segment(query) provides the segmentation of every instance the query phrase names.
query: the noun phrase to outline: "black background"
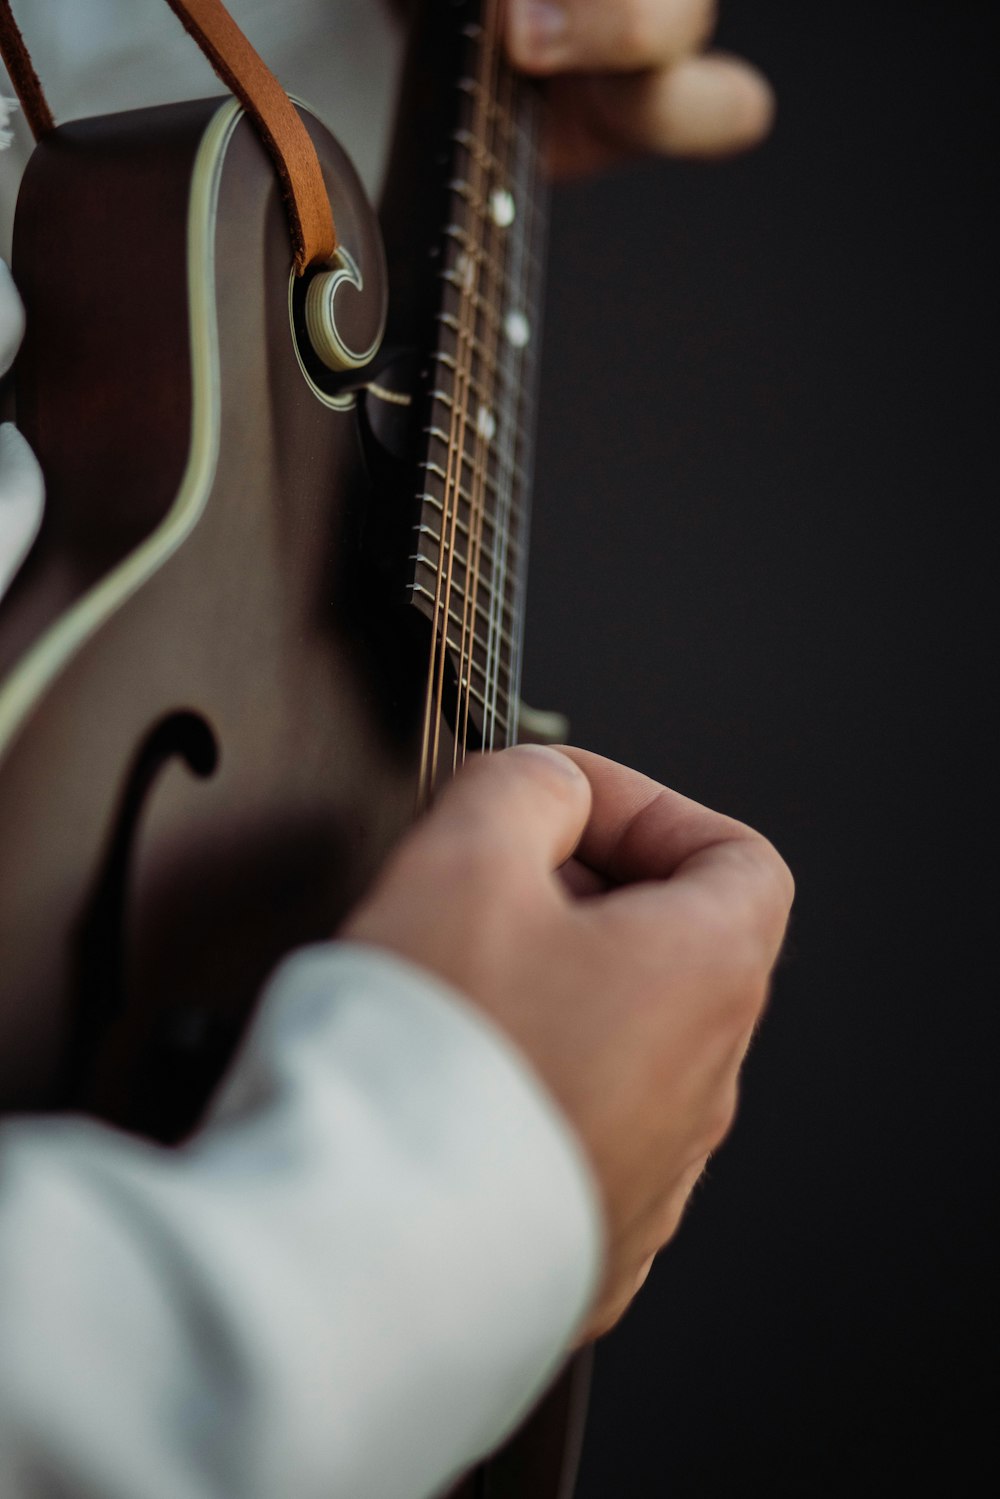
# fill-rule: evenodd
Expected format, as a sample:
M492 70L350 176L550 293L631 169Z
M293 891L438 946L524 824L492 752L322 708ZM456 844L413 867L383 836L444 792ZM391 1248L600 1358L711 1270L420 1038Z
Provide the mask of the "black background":
M733 164L634 166L599 185L562 188L555 205L526 657L525 697L569 713L575 738L764 829L794 866L800 893L769 1016L747 1066L739 1121L633 1311L601 1345L578 1499L755 1494L905 1494L922 1478L938 1493L978 1493L995 1442L984 1382L992 1334L991 1202L997 923L991 898L993 767L986 748L987 708L995 694L984 614L994 581L987 547L996 500L995 253L986 233L994 155L992 7L986 4L728 0L719 40L755 59L775 82L781 107L767 148Z

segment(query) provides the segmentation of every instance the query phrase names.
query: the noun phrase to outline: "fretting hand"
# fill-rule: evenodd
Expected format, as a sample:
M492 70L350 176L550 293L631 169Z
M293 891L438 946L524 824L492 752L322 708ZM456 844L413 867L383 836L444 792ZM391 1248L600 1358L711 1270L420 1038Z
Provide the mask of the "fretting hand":
M714 157L746 149L758 143L769 131L774 111L773 93L765 79L748 61L705 49L713 29L716 8L711 0L508 0L505 29L510 58L523 71L546 79L551 103L549 150L552 171L561 177L597 170L625 156L645 152L694 157Z
M586 1333L595 1335L618 1319L648 1271L652 1255L673 1235L695 1181L733 1121L740 1065L763 1006L791 903L792 877L772 846L755 831L587 751L520 748L470 762L420 826L405 840L364 904L349 918L342 935L390 949L443 977L466 995L520 1047L572 1123L589 1157L603 1199L607 1229L607 1276ZM575 855L577 877L561 879L558 871ZM572 894L588 883L595 894Z

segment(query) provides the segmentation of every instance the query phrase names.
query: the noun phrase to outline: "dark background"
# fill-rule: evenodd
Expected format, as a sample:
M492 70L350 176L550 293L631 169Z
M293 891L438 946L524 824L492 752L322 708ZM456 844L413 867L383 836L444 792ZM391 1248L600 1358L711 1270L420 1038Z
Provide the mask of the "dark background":
M985 639L985 604L994 579L986 548L996 502L995 251L987 235L995 144L995 48L989 4L727 0L720 41L756 60L776 83L781 109L773 141L758 154L727 166L634 166L600 185L561 189L555 205L525 676L528 701L568 712L575 738L764 829L793 865L800 893L769 1016L748 1063L739 1121L634 1310L600 1348L578 1499L784 1494L898 1495L925 1479L936 1493L988 1490L995 1425L984 1383L993 1332L991 1242L997 923L991 898L993 763L986 757L986 711L995 691Z

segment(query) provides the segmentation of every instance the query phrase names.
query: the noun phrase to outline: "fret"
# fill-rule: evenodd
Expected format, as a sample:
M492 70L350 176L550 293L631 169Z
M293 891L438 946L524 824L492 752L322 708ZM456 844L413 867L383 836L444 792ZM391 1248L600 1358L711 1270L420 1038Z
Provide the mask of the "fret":
M443 499L426 490L419 493L416 498L444 516L445 506ZM498 522L484 506L481 515L486 525L493 529ZM467 535L469 526L462 520L460 511L454 515L456 527ZM517 524L521 521L512 495L509 512ZM459 496L461 502L472 508L472 502L466 491L460 491ZM508 529L507 536L507 544L517 550L519 545ZM448 524L452 517L449 515ZM422 522L422 526L428 523Z
M516 644L504 626L494 619L477 599L475 607L475 614L487 622L487 626L500 644L512 650L516 648ZM412 585L413 591L427 597L433 605L437 596L436 589L432 589L415 579ZM462 629L462 616L449 606L445 612L442 601L442 613L447 612L448 618ZM483 642L482 637L474 632L476 639L488 650L488 642ZM436 584L436 570L430 564L425 563L434 574Z
M490 712L491 718L495 713L507 728L507 713L494 706L495 701L504 704L505 709L509 709L511 701L511 692L509 674L505 668L502 673L498 673L483 683L489 694L488 698L464 675L461 680L461 689ZM460 644L448 636L445 643L461 660ZM425 588L418 584L416 591L433 602L433 595ZM507 678L507 685L503 685L502 677Z
M439 267L434 348L423 429L422 482L410 553L410 594L432 623L431 671L421 784L427 792L438 771L441 663L438 651L448 651L460 676L455 758L462 753L469 706L477 706L486 748L515 740L517 713L516 685L520 672L528 478L532 447L528 406L539 361L539 340L534 335L543 262L536 236L541 220L535 187L540 103L535 87L515 77L503 58L495 25L501 9L493 3L460 27L466 58L445 143L450 175L445 184L446 216Z
M464 344L479 360L491 378L501 377L505 387L518 391L520 384L515 372L507 367L503 359L497 359L497 351L488 349L475 333L464 327L455 315L445 310L436 314L436 319L443 329L454 335L458 344ZM466 373L462 366L455 371L461 379ZM515 348L516 356L523 356L525 350ZM514 347L506 343L505 350ZM446 353L452 352L444 349L439 351ZM451 354L456 359L457 350Z
M460 676L464 688L468 683L477 684L482 692L492 692L494 688L505 696L509 687L509 674L510 655L491 654L483 640L477 636L468 636L464 653L460 641L449 634L444 643L455 656L456 674ZM460 620L454 628L461 629Z
M503 331L504 319L493 303L478 292L472 291L465 286L463 277L455 270L442 270L440 279L459 292L460 296L474 308L477 316L481 316L489 323L492 330L498 334Z
M457 307L445 305L443 309L461 322L463 315L471 308L474 317L486 324L486 332L492 337L497 358L502 358L509 354L516 359L533 359L531 327L524 309L532 301L521 286L505 298L498 298L490 291L474 290L465 283L464 273L457 269L446 269L439 274L446 287L446 298L457 300Z
M494 437L490 437L483 431L478 417L474 420L468 411L459 411L458 420L463 430L475 436L477 449L481 443L486 445L482 453L474 453L464 446L457 449L457 454L463 463L478 471L486 460L504 465L504 473L523 481L525 472L515 463L508 463L505 457L499 455L493 447ZM452 441L451 435L435 424L423 426L424 434L448 448ZM494 436L502 431L500 422L496 422Z
M509 169L509 164L500 160L471 130L460 128L452 133L451 140L463 150L469 153L478 163L499 176L506 176Z
M491 227L491 232L496 231L505 232L515 220L511 219L508 223L500 222L493 206L492 198L483 198L471 184L462 178L452 178L447 185L451 193L469 205L480 220ZM505 181L491 183L492 190L509 188Z
M476 255L483 255L483 259L490 259L483 254L482 245L469 232L465 227L455 222L451 222L445 228L444 233L447 238L460 245L467 252ZM533 267L541 268L541 262L527 245L524 252L524 260ZM502 275L500 268L496 267L498 277Z
M496 481L490 479L486 466L492 455L487 450L477 454L459 441L455 446L455 455L459 464L471 471L471 486L474 490L478 482L491 494L497 494ZM447 467L431 461L423 465L429 470L437 473L445 479L446 489L458 490L461 498L471 505L484 504L481 497L470 496L468 489L463 486L460 476L453 468L449 478ZM448 452L452 449L448 434L436 427L424 427L424 432L431 442L439 444ZM466 417L463 424L466 431L475 431L475 426ZM478 442L484 442L483 438L479 437Z
M474 502L468 491L455 481L454 475L449 477L447 470L433 460L427 459L421 464L425 471L438 477L458 493L459 498L471 506ZM479 477L487 490L494 498L500 494L500 488L495 479L485 472L480 472ZM513 465L505 466L505 477L509 474L522 480L526 477L523 470ZM440 498L432 500L429 494L424 497L437 508L444 509L444 500Z
M426 522L421 522L415 529L419 535L425 536L440 546L442 539L440 533ZM516 538L508 533L505 537L505 551L520 555L521 548ZM484 510L480 518L484 526L492 532L496 530L496 521L488 512ZM464 537L469 538L469 526L457 516L453 519L456 528ZM492 562L496 561L492 548L488 546L487 554ZM465 558L457 552L456 557L465 564ZM444 544L446 548L450 545L446 538Z
M533 303L528 288L521 284L514 284L506 277L503 285L490 285L488 277L477 278L470 276L467 266L455 265L440 270L439 279L443 285L444 300L442 309L461 322L471 307L474 317L481 319L496 337L498 349L510 350L519 357L533 358L534 353L526 309ZM512 314L525 317L525 338L519 342L511 336L509 321ZM467 252L461 252L460 260Z
M461 565L461 577L453 570L449 573L447 565L442 573L439 557L428 555L421 550L410 554L409 561L425 566L434 574L435 584L440 574L443 591L449 589L452 594L457 592L464 602L466 598L471 596L467 587L468 568L464 560ZM480 603L479 594L491 594L491 579L480 571L475 606L477 613L483 613L483 617L489 617L489 609ZM510 601L503 599L497 603L498 626L501 630L506 628L499 625L499 617L506 619L513 616ZM458 562L458 556L446 550L446 557L450 555Z
M534 132L530 132L513 117L510 112L496 101L477 79L466 76L458 79L457 89L483 109L488 119L500 124L503 132L509 141L519 137L533 152L536 145Z
M475 375L459 366L456 357L444 350L438 349L429 356L432 362L441 365L458 378L465 379L471 391L486 405L496 398L497 391L488 389ZM514 378L513 374L508 371L502 386L513 393L518 404L523 396L523 382Z

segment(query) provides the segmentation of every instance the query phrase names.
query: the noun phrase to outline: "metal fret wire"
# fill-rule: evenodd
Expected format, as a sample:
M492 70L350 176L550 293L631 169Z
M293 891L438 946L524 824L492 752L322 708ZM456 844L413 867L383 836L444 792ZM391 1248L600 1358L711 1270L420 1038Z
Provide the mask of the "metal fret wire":
M505 481L502 512L498 516L494 536L500 540L500 550L494 566L490 647L494 650L496 663L493 676L488 744L491 749L495 744L500 667L498 641L502 615L508 607L507 585L511 532L510 523L515 491L515 472L522 478L514 445L519 439L518 407L523 396L523 385L517 380L517 400L510 400L516 379L510 378L502 382L503 421L510 426L511 441L500 446L501 466ZM536 194L537 151L523 145L523 137L519 137L520 144L516 150L517 166L513 176L518 188L517 198L529 218L523 232L516 237L514 265L510 280L524 294L526 288L525 252L533 237ZM521 635L520 615L514 610L514 658L509 666L507 686L509 720L506 726L508 742L516 742L519 704L517 693L511 689L519 669ZM512 369L525 363L521 351L508 341L506 357ZM532 96L532 124L536 124L537 104ZM527 306L534 312L534 298L527 300ZM522 569L518 567L515 577L520 577ZM523 543L518 554L524 556ZM533 332L529 328L529 346Z
M499 499L496 515L490 518L483 507L478 518L480 533L484 519L494 532L487 655L489 666L489 698L484 719L484 746L495 748L497 725L502 727L509 743L516 737L516 702L510 704L510 681L520 633L518 617L512 617L511 624L516 640L511 639L500 620L513 611L512 601L508 600L508 554L512 543L510 521L515 493L514 476L522 477L514 446L519 436L518 413L524 387L512 368L525 354L509 340L499 363L495 360L496 342L503 321L485 298L475 297L474 305L490 325L491 347L486 350L492 375L501 377L503 397L499 430L509 438L501 441L495 451L499 480L491 485L484 466L479 477ZM524 148L532 139L531 133L517 132L517 161L505 163L502 181L515 188L520 211L534 211L532 187L536 152ZM486 254L483 259L497 289L516 291L521 301L526 290L524 267L529 258L530 233L527 225L514 236L516 270L510 274L497 255ZM495 113L498 120L514 118L499 99ZM500 697L514 710L510 720L499 709ZM507 691L500 689L501 670L507 668ZM516 86L509 72L507 76L508 95ZM500 644L508 645L506 662ZM499 159L495 152L490 157L496 163ZM504 239L505 251L512 238Z
M441 532L443 538L448 530L447 548L442 544L440 565L436 583L428 687L421 768L421 802L427 803L435 779L439 757L445 664L447 648L443 641L439 642L439 624L443 610L445 625L450 614L451 568L446 559L454 548L455 521L458 510L457 499L452 512L448 505L457 448L456 429L460 416L466 414L468 395L467 379L471 371L472 351L462 338L466 319L466 300L463 295L460 307L455 403L451 415L451 431L448 445ZM480 70L492 69L492 52L497 9L496 0L487 0L480 60ZM476 88L474 110L474 134L483 135L481 119L488 113L483 79ZM471 280L475 283L479 273L478 259L473 259Z
M451 223L447 232L471 259L471 275L442 274L461 294L458 319L446 314L442 320L457 334L455 359L438 350L437 361L456 375L450 414L446 469L430 465L445 481L443 501L424 494L442 513L440 536L423 526L439 542L422 779L424 795L428 795L437 769L446 649L454 646L446 621L458 619L450 604L456 560L466 569L459 667L459 707L454 760L465 754L470 696L484 705L484 745L495 747L498 724L515 738L517 702L509 687L520 678L521 632L517 605L523 593L523 538L512 539L510 522L516 496L515 480L524 477L515 447L521 435L517 419L524 389L517 367L523 361L533 368L536 356L508 340L498 362L495 351L503 321L479 290L479 274L492 282L493 300L502 306L512 292L533 310L532 283L539 280L540 260L533 252L536 162L534 109L527 130L522 130L499 96L497 76L504 66L494 32L495 6L489 2L482 30L480 79L473 90L478 138L457 131L475 166L476 182L462 184L468 227ZM497 185L515 189L518 211L530 216L513 236L502 236L503 257L476 238L476 222L491 224L490 238L497 242L498 219L484 213L490 165L508 168L497 176ZM475 652L484 648L474 621L486 613L478 603L484 525L493 532L485 700L472 684L472 674L484 675ZM472 391L489 411L500 385L500 441L492 451L498 470L495 481L490 478L491 439L467 415ZM476 431L476 452L472 459L457 440L457 432ZM516 143L512 160L502 163L504 124L508 140ZM459 484L463 462L472 468L471 494ZM457 529L470 539L464 558L455 547ZM474 378L471 362L476 355L485 366L482 382ZM487 514L486 491L497 496L496 514ZM492 151L484 144L483 115L492 137ZM501 698L514 710L509 724L499 705ZM458 515L463 501L470 507L468 525ZM512 613L513 640L501 621ZM515 249L510 268L505 262L512 237ZM509 97L514 86L509 71L505 79ZM427 754L433 717L433 756ZM521 560L509 568L511 550ZM432 559L421 557L419 561L433 570ZM418 591L430 599L430 592L419 584ZM506 669L506 692L499 684Z
M476 446L477 471L474 492L478 501L470 518L470 562L473 573L472 587L466 589L459 680L460 693L467 673L465 665L467 629L474 621L479 589L482 548L483 522L486 500L485 480L492 438L483 424L477 423L478 440ZM486 271L499 262L501 253L506 260L507 239L495 213L488 231L490 243L484 254ZM498 45L494 79L495 121L504 108L502 93L507 95L509 108L511 72L503 68ZM459 748L464 762L467 747L470 699L467 691L461 713L461 729L455 740L453 766L457 768ZM488 325L488 365L494 386L501 318L497 314ZM487 706L492 702L495 708L497 668L493 657L492 638L487 653L487 683L490 684L491 667L494 685L488 688ZM479 297L473 290L470 296L475 324L485 317L484 310L490 299ZM490 599L492 627L492 609L496 596L496 572L494 559ZM494 131L493 151L485 150L485 160L496 159L496 150L502 147ZM505 183L510 175L505 165L501 180ZM486 738L486 714L484 714L484 743ZM501 432L500 450L506 446ZM494 435L501 430L495 426Z
M526 419L519 422L519 448L515 463L512 449L511 460L519 481L519 532L509 595L505 581L504 601L515 621L514 660L508 673L507 692L511 718L510 745L517 741L520 710L520 678L525 630L525 593L528 580L528 521L534 460L534 421L531 408L537 398L538 364L541 346L541 328L537 325L529 331L528 348L523 349L516 395L520 411L526 411ZM522 292L526 307L536 319L540 315L544 270L544 237L546 233L547 187L540 179L541 167L540 137L543 106L533 87L527 94L531 111L531 134L522 133L523 196L529 218L521 241L525 251ZM504 558L511 555L509 543ZM510 525L506 530L510 544Z
M457 770L460 750L464 761L468 732L471 677L466 658L470 625L475 615L480 574L482 523L485 493L479 478L484 470L487 443L482 412L491 408L482 407L477 421L471 490L472 498L469 520L469 568L462 600L461 643L459 653L456 729L453 742L452 770ZM490 97L498 99L499 19L494 11L487 14L481 34L485 56L489 57ZM484 245L472 262L472 274L468 279L463 315L471 316L470 350L477 332L479 299L478 284L484 261L488 265L493 258ZM484 159L478 156L474 160L474 183L470 184L469 209L480 214L489 181L489 172ZM467 381L460 424L463 437L468 425L467 405L471 392ZM486 350L487 369L491 379L495 365L495 347ZM458 512L457 496L451 533L451 559L455 549L455 522ZM485 105L486 131L490 129L490 107ZM453 560L449 562L449 578L454 574ZM495 224L490 236L495 239Z
M490 362L495 386L498 382L503 393L498 430L502 435L494 453L499 471L496 484L489 486L497 495L498 507L492 522L494 545L491 561L490 628L488 639L490 694L484 721L484 746L494 749L498 724L504 730L507 743L516 739L517 701L510 696L510 683L516 664L521 635L521 621L508 597L508 559L512 542L511 519L516 491L514 480L525 478L515 449L522 432L518 420L525 385L516 368L531 355L508 338L498 363L493 356L503 319L490 309L489 299L476 298L494 335ZM529 252L536 197L533 184L538 159L532 143L537 120L532 116L530 131L510 130L509 135L515 142L514 159L506 161L502 180L514 189L518 212L530 215L516 234L504 238L505 260L512 262L510 271L495 254L484 257L494 282L494 300L503 306L502 293L514 290L518 299L507 307L508 312L533 306L533 299L527 297L526 265L535 259ZM514 119L512 94L519 87L509 70L506 75L508 105L499 99L495 116L500 121ZM509 613L513 640L500 623ZM500 696L508 706L509 718L501 713L498 702ZM507 670L506 692L500 687L501 671ZM522 110L527 108L531 95L522 99ZM509 646L505 662L501 646ZM522 568L517 568L513 581L515 585ZM513 241L513 257L506 253ZM488 484L485 466L481 478ZM480 520L490 520L483 510Z

